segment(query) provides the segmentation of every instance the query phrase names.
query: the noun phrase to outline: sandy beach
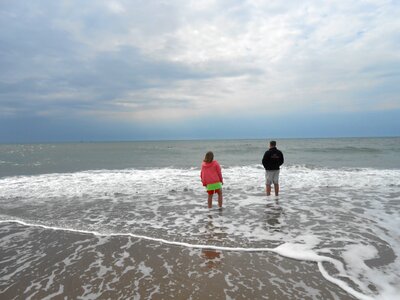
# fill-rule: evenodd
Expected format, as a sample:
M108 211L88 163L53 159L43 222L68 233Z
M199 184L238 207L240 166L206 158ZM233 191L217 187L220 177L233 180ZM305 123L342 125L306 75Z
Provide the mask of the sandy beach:
M0 248L1 252L0 291L2 299L91 299L238 299L355 299L339 288L324 279L319 272L316 264L283 258L273 253L249 253L209 250L166 245L160 243L125 237L114 236L110 237L25 226L15 223L0 223Z

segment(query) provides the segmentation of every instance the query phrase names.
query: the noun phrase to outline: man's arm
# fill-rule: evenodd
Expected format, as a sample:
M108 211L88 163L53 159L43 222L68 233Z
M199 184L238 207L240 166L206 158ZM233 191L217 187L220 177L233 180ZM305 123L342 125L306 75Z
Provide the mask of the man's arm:
M281 166L284 162L284 157L282 151L281 154L281 159L280 164Z
M262 161L262 163L265 169L267 168L267 164L269 159L268 151L267 150L264 154Z

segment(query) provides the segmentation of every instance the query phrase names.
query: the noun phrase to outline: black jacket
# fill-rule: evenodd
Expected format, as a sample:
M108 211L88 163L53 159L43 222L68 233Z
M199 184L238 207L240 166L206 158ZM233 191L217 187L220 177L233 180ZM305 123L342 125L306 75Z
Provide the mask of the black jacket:
M262 162L263 165L266 170L279 170L280 166L284 163L284 158L282 152L275 147L273 147L266 151L263 157Z

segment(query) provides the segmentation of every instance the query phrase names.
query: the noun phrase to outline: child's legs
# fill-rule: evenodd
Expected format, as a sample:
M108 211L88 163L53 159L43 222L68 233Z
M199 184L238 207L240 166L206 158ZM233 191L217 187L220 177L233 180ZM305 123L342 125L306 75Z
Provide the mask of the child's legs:
M218 206L221 207L222 207L223 199L222 193L222 189L217 189L219 190L216 190L217 195L218 193Z
M212 202L213 194L212 193L208 193L208 208L212 208Z

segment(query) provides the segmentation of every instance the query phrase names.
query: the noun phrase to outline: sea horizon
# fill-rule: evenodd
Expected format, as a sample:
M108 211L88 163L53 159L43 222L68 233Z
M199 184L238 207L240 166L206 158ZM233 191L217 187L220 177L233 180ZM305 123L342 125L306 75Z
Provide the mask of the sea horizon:
M0 141L0 145L6 145L43 144L84 143L114 143L137 142L147 142L190 141L225 141L246 140L253 141L265 140L267 143L271 140L277 140L275 141L284 140L311 140L318 139L322 140L331 139L366 139L371 138L375 139L396 138L400 138L400 135L382 135L378 136L370 135L364 135L362 136L322 136L290 137L268 137L264 138L260 137L244 137L206 138L172 138L130 139L97 139L89 140L91 139L81 140L77 139L65 140L52 140L30 141Z

